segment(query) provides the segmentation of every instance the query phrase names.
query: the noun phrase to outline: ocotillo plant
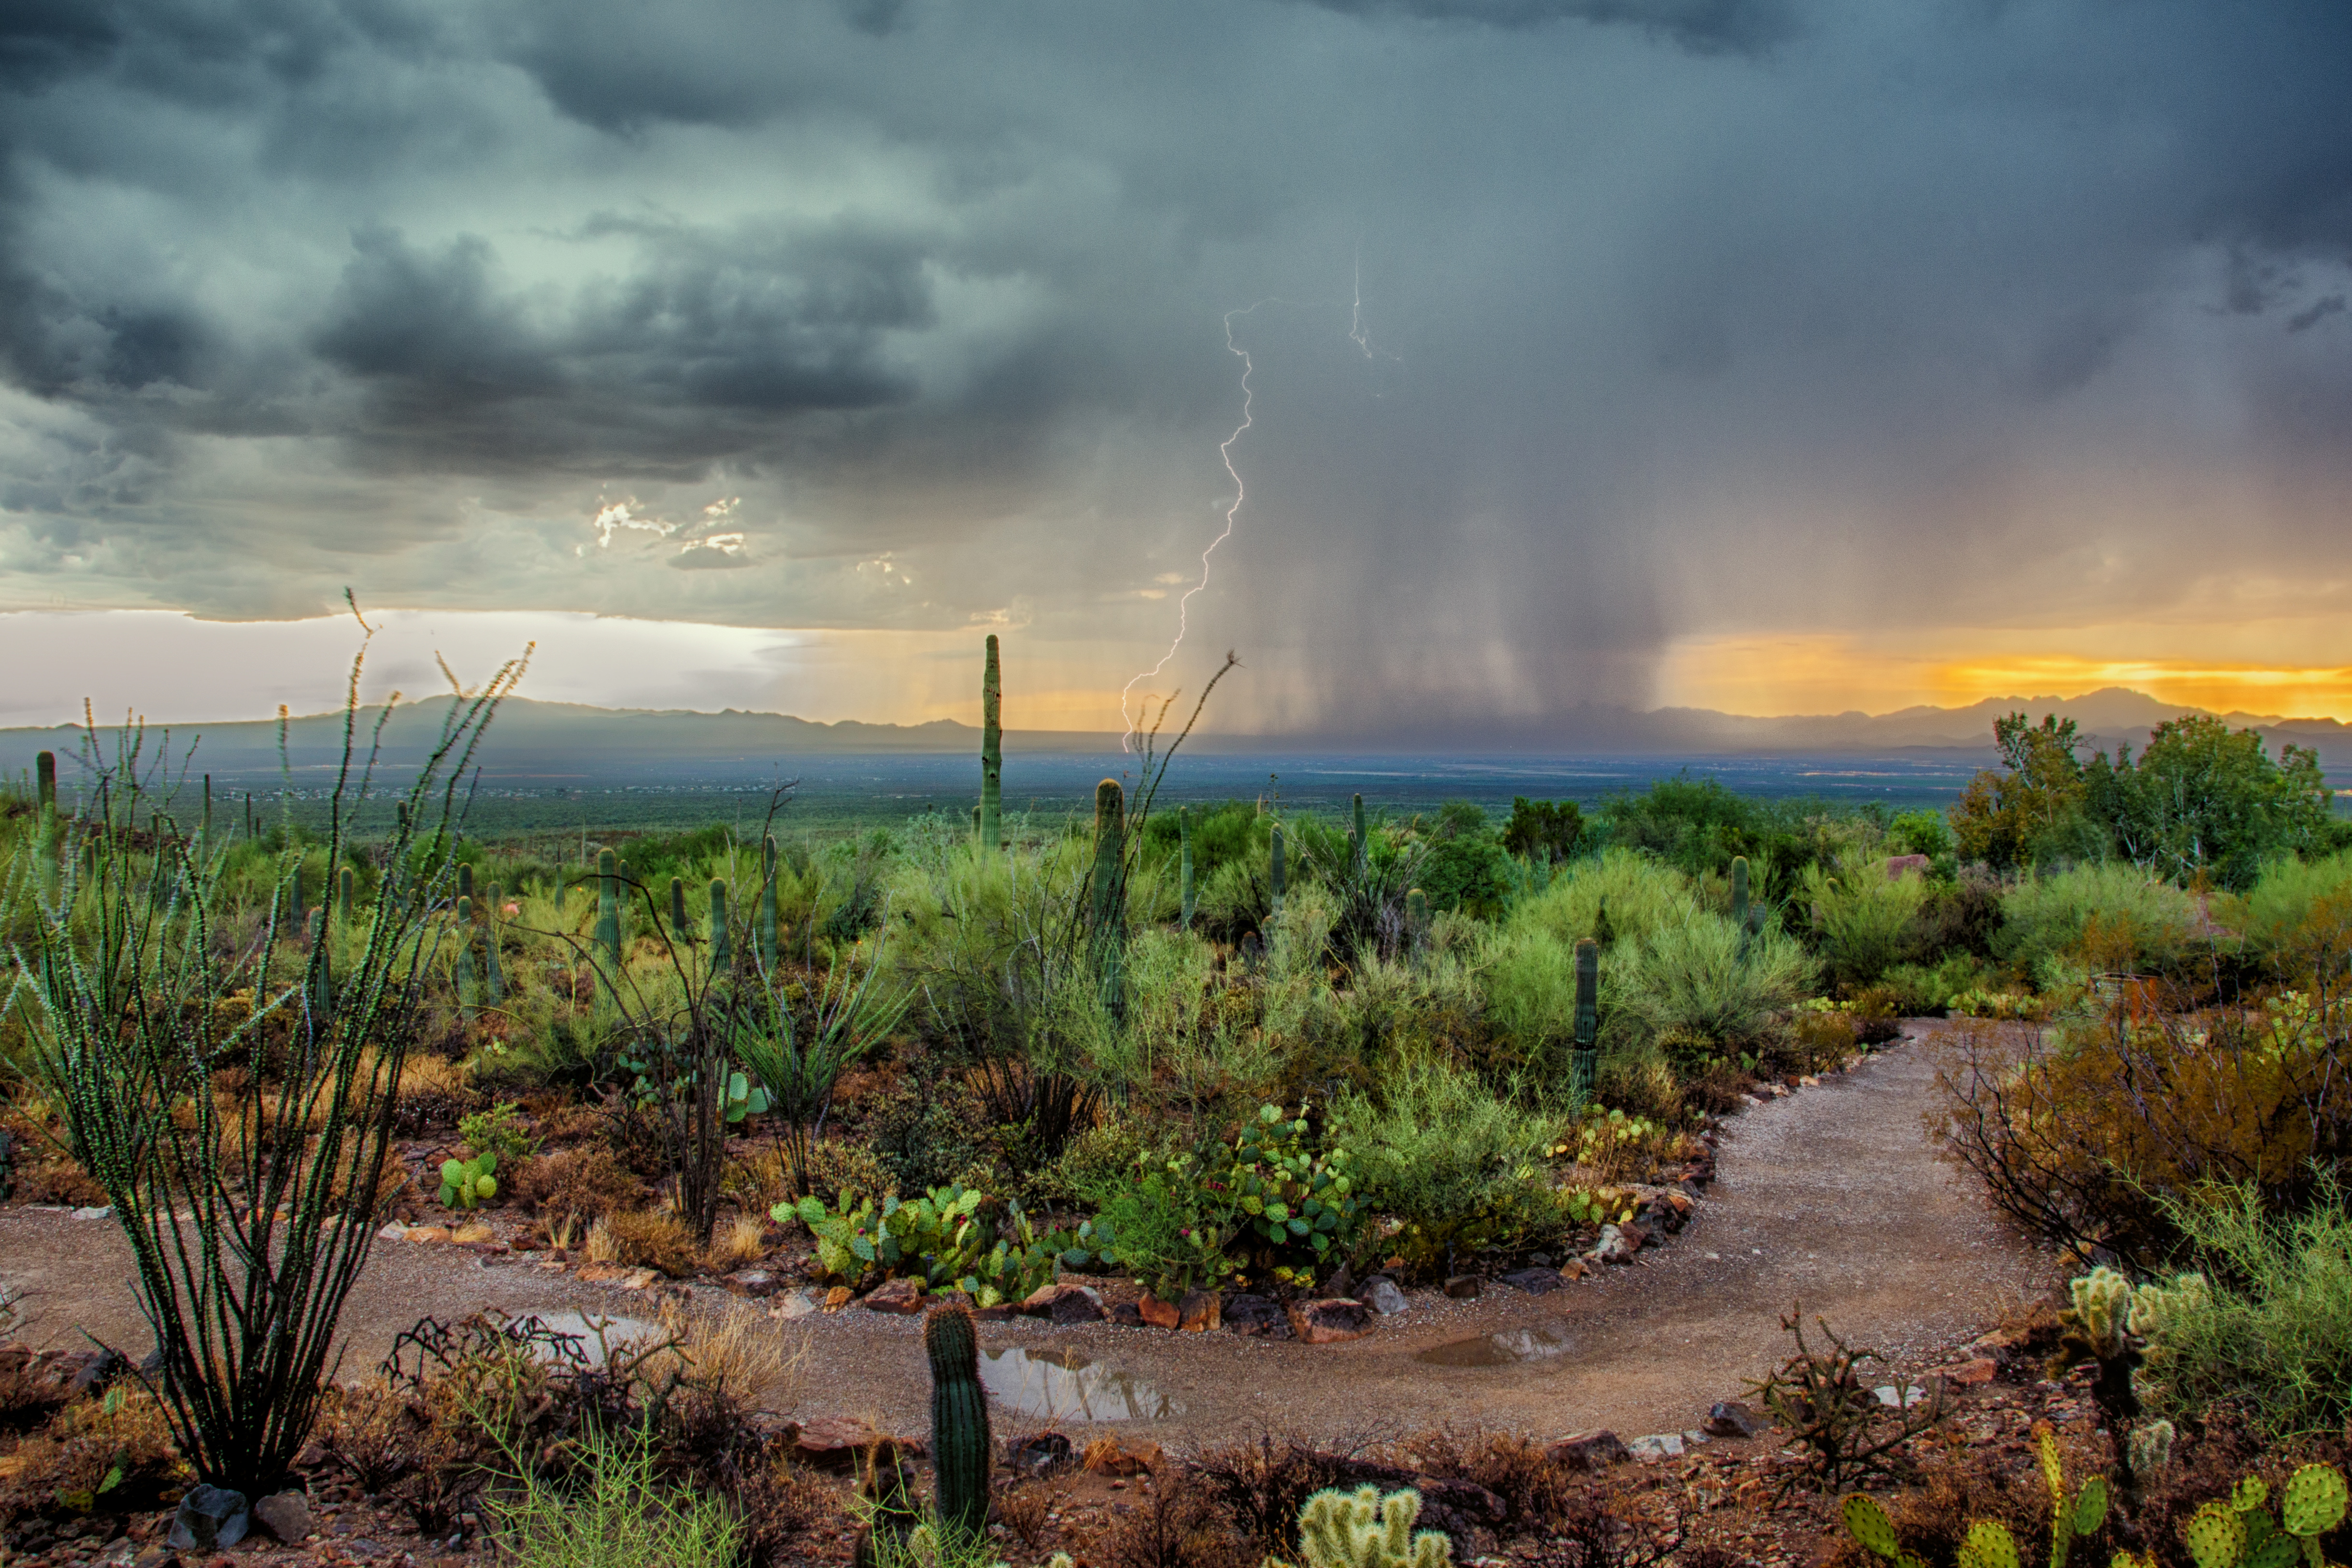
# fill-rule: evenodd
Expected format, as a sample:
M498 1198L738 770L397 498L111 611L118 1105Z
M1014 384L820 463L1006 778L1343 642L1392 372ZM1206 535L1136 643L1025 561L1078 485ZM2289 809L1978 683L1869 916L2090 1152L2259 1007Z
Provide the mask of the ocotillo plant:
M322 906L311 913L309 924L309 934L315 956L310 967L306 997L314 1018L322 1018L332 1015L333 994L330 946L328 942L328 910Z
M757 907L757 928L758 955L764 973L772 973L776 968L778 954L778 851L773 835L766 835L762 846L762 886Z
M1193 855L1188 807L1180 806L1177 813L1180 842L1180 927L1189 931L1197 908Z
M1282 913L1286 891L1286 867L1285 837L1282 827L1277 824L1272 827L1270 834L1270 913L1277 919Z
M932 1310L926 1319L923 1336L932 1379L931 1410L936 1491L935 1512L943 1530L975 1538L985 1529L990 1500L989 1483L992 1461L991 1432L984 1391L979 1378L976 1329L970 1310L958 1301Z
M992 633L987 637L983 689L982 774L980 816L980 843L983 849L993 851L1002 847L1001 781L1002 753L1001 710L1001 679L998 637Z
M1097 785L1095 851L1090 889L1090 924L1106 1002L1116 1016L1124 1010L1122 974L1125 938L1125 801L1123 786L1117 780L1106 778Z
M685 883L682 877L674 875L669 881L669 904L671 930L674 939L682 941L688 939L688 931Z
M1570 1090L1572 1101L1586 1106L1591 1101L1597 1068L1597 1012L1599 943L1589 937L1575 944L1576 994Z
M724 973L731 964L727 882L714 878L709 888L709 925L711 969L714 975Z
M617 984L621 961L621 938L617 861L613 850L605 849L598 853L598 907L595 938L611 970L611 983Z

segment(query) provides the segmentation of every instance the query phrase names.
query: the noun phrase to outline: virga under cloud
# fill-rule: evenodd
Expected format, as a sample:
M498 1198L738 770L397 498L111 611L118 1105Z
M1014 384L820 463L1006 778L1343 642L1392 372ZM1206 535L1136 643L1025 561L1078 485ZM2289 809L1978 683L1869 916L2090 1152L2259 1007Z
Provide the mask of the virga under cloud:
M1171 574L1188 571L1231 498L1215 452L1239 405L1221 316L1255 300L1256 424L1238 451L1252 499L1192 620L1205 658L1238 645L1252 670L1223 700L1235 724L1408 731L1539 721L1585 700L1643 701L1689 639L1914 624L2056 633L2095 623L2242 626L2273 583L2318 624L2347 625L2352 484L2352 13L2329 0L2263 5L2090 0L1272 0L1179 6L805 0L453 7L395 0L92 5L32 0L0 16L0 605L174 606L232 618L316 614L351 583L371 602L928 634L1009 623L1070 683L1115 691L1173 629ZM1346 338L1358 259L1376 359ZM2294 650L2294 665L2352 664L2350 647ZM612 507L659 527L598 530Z

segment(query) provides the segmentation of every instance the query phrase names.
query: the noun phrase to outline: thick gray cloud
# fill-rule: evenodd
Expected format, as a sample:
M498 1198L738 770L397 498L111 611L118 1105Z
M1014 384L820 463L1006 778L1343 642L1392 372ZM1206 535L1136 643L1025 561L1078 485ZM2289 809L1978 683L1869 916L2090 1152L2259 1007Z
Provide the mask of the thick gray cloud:
M1709 624L1828 627L1931 584L1939 614L2030 620L2162 602L2214 570L2212 510L2164 500L2210 481L2230 490L2231 559L2270 574L2352 569L2341 523L2352 435L2352 12L2332 0L2248 6L2202 0L1213 0L1198 5L949 5L943 0L551 0L463 11L418 0L28 1L0 14L0 604L175 605L226 616L299 614L351 583L377 602L582 609L760 624L950 627L991 617L1118 663L1160 647L1231 494L1215 447L1239 420L1236 346L1253 356L1254 426L1234 447L1250 498L1191 617L1199 647L1244 649L1255 721L1405 730L1538 720L1585 700L1643 699L1660 647ZM2102 476L2119 476L2133 505L2081 506Z

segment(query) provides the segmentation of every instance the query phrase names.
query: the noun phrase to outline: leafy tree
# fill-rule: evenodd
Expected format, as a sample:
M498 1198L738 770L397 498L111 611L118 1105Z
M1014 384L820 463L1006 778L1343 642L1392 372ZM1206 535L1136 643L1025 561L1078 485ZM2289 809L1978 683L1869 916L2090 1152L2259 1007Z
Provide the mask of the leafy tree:
M2075 721L2047 714L2037 727L2024 712L2014 712L1995 721L1995 740L2008 772L1980 771L1950 812L1952 834L1960 858L2005 870L2076 841L2086 789L2084 764L2075 754L2083 744Z
M1437 820L1430 831L1431 847L1419 870L1419 883L1433 910L1470 909L1475 911L1498 910L1512 889L1507 854L1479 805L1468 801L1452 801L1442 805Z
M2183 883L2200 877L2233 889L2252 886L2264 861L2285 853L2321 849L2330 839L2331 797L2315 752L2288 744L2273 761L2258 731L2230 731L2221 718L2192 714L2161 724L2137 762L2124 745L2112 762L2101 752L2084 771L2087 813L2111 837L2116 851L2144 868Z
M1511 816L1503 831L1500 843L1507 852L1548 865L1572 857L1584 832L1581 808L1574 802L1533 801L1522 796L1515 797Z

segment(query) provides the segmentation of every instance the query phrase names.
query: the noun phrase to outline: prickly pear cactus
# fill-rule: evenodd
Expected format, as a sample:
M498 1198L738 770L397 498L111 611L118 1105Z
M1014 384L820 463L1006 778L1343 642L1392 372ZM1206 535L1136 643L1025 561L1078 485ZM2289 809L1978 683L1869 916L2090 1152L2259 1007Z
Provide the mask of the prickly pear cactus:
M487 1150L468 1160L445 1159L441 1168L442 1182L439 1199L443 1206L474 1209L481 1203L495 1198L499 1189L494 1174L497 1164L496 1150Z
M1978 1521L1970 1525L1958 1553L1958 1568L2019 1568L2020 1553L2015 1540L2007 1528L1996 1521Z

